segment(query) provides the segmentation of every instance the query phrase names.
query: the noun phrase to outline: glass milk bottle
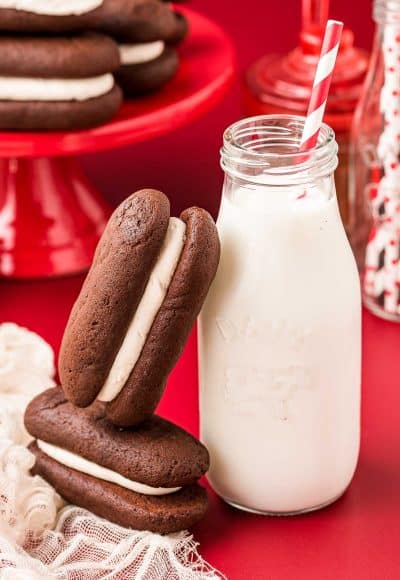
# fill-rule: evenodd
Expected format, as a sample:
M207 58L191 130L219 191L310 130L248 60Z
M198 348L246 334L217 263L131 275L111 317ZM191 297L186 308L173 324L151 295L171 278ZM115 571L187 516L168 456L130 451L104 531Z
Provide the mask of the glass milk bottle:
M200 317L199 342L201 435L211 454L210 482L217 493L230 504L245 510L268 514L293 514L313 510L329 504L343 494L352 479L358 459L360 432L361 300L357 269L339 214L333 174L337 164L337 146L333 132L326 124L321 128L318 147L307 155L298 153L304 118L281 115L254 117L240 121L225 131L222 158L225 180L220 211L217 223L222 247L220 267Z

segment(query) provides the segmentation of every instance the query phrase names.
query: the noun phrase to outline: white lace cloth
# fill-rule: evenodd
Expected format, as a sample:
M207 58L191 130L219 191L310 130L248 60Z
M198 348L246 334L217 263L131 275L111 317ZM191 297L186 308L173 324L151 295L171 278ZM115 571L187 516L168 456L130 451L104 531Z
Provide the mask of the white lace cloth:
M115 580L210 580L224 577L198 556L196 543L187 532L166 536L125 529L110 523L82 509L64 504L56 492L40 477L30 475L29 471L34 462L34 456L24 447L29 438L23 426L22 415L27 402L37 393L54 385L54 356L50 347L37 335L11 323L0 324L0 580L96 580L100 579Z

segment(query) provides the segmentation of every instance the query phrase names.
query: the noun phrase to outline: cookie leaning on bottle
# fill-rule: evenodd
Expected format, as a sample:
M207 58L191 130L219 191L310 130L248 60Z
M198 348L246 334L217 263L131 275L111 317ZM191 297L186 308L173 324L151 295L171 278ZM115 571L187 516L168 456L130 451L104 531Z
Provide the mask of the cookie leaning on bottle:
M170 217L170 205L166 196L157 190L142 190L131 195L115 210L98 245L92 265L69 319L62 342L59 360L59 373L62 386L68 399L78 407L87 407L96 400L106 402L105 413L110 421L122 427L135 425L150 417L162 396L168 376L180 356L216 272L219 259L219 241L216 227L210 215L201 208L189 208L178 218Z

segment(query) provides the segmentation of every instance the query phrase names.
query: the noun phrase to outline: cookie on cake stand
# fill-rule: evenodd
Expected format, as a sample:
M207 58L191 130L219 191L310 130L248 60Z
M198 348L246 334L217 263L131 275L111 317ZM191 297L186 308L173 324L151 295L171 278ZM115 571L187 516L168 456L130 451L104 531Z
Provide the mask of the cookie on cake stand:
M112 211L84 174L75 156L80 153L94 152L139 142L167 133L205 114L225 96L232 83L234 68L234 54L230 40L221 28L208 19L190 10L179 8L189 21L190 35L180 49L181 64L175 78L159 93L124 103L114 119L102 126L89 130L40 133L36 132L0 132L0 217L2 224L0 231L0 273L3 277L26 278L63 275L83 271L89 267L99 238Z
M172 79L178 70L179 58L176 48L186 37L188 30L188 21L184 15L171 9L159 1L157 10L149 8L141 14L140 25L131 26L127 29L116 29L109 25L108 31L119 46L121 65L116 74L117 81L127 98L132 98L157 91Z
M68 36L42 36L0 35L0 130L57 130L84 129L99 125L108 121L114 116L122 103L121 89L116 85L113 74L120 67L120 58L118 46L111 38L102 34L89 32Z

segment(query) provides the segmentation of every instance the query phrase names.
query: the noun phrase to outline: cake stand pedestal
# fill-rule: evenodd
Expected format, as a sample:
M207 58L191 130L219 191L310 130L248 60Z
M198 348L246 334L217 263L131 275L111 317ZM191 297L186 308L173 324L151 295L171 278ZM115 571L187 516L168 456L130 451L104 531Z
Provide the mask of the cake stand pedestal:
M96 245L110 214L111 209L83 172L76 155L114 148L150 139L169 132L201 116L222 100L231 85L234 71L234 53L230 41L220 27L208 19L192 11L184 9L190 23L190 35L180 50L181 66L174 80L157 94L140 99L125 102L117 116L110 122L95 129L83 131L34 133L22 132L0 132L0 276L12 278L32 278L64 275L84 271L89 267Z

